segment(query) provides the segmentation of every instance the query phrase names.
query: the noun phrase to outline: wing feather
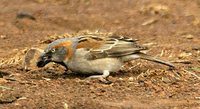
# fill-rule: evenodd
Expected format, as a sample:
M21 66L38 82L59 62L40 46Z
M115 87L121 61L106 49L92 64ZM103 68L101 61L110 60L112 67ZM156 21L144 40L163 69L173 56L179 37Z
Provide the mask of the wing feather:
M90 36L82 36L79 38L79 42L77 46L77 49L82 48L86 48L89 52L89 59L96 59L110 57L117 57L129 55L139 52L142 50L146 50L147 48L139 46L136 42L138 40L134 40L131 38L129 38L121 36L112 36L108 37Z

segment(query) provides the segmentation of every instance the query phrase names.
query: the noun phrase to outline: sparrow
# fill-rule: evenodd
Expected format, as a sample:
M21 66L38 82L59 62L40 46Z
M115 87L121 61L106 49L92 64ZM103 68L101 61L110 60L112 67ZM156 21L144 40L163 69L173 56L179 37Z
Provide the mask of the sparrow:
M125 62L137 59L143 59L155 62L166 65L172 68L175 66L169 62L158 59L152 56L146 54L141 51L147 50L147 48L145 47L139 46L136 41L138 41L131 38L120 36L119 36L114 35L109 37L89 36L81 36L69 38L58 39L50 43L43 52L38 59L37 63L37 67L43 67L49 63L52 62L57 63L65 67L73 72L90 75L87 79L97 78L105 82L111 82L107 79L111 72L116 72L120 70L120 68Z

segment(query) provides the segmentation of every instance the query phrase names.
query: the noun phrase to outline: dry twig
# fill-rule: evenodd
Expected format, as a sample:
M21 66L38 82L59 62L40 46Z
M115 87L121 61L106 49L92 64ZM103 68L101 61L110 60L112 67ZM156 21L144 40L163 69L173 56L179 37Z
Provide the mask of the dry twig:
M194 72L183 69L185 70L182 70L192 75L198 79L200 80L200 77L194 73Z

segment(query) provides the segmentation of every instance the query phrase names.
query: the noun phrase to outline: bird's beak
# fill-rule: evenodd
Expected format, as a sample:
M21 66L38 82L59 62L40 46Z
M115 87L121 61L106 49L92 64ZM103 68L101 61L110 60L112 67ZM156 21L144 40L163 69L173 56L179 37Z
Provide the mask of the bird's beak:
M42 54L38 59L37 63L37 67L43 67L50 62L51 62L51 58L45 54Z

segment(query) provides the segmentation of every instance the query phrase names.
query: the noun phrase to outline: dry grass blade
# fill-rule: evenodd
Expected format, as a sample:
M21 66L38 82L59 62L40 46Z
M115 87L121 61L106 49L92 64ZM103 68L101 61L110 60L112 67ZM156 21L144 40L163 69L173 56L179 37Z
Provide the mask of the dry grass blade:
M21 63L23 59L22 59L22 55L24 55L23 51L20 51L20 52L14 53L12 55L10 55L10 58L2 58L0 59L0 67L7 66L7 65L11 65L12 64L12 65L16 65ZM14 54L14 55L13 55Z
M172 61L172 63L177 63L188 64L192 64L192 62L188 60L175 60L177 61Z
M4 86L0 86L1 89L14 90L12 88Z
M192 75L198 79L200 80L200 77L194 73L194 72L183 69L185 70L182 70Z
M150 19L142 23L143 26L150 25L155 23L159 20L155 19Z

